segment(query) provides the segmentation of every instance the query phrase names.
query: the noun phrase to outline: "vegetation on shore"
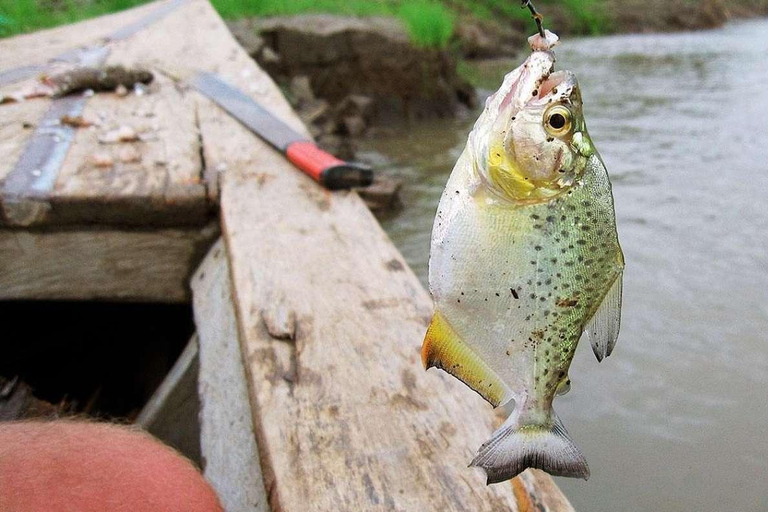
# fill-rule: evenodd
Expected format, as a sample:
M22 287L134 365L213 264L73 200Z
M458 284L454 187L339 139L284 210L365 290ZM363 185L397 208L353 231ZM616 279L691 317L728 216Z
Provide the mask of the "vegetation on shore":
M257 16L291 15L312 12L365 16L381 15L398 17L402 19L414 43L419 46L442 48L448 45L458 22L467 18L520 27L531 21L528 12L520 7L520 0L210 0L222 16L229 19ZM592 35L639 29L628 21L628 27L622 27L622 14L635 21L646 16L663 17L682 9L704 12L727 9L739 15L750 14L768 14L768 0L707 0L700 2L683 0L536 0L539 10L555 21L567 21L568 33ZM0 38L76 21L124 9L145 3L150 0L0 0ZM674 20L665 22L674 29ZM663 29L665 21L661 20L660 25Z
M461 16L468 16L486 20L508 19L522 23L529 20L528 10L522 9L518 0L396 0L392 1L380 0L211 0L214 6L224 18L231 19L254 16L292 15L311 12L316 12L362 16L395 16L402 19L414 43L419 46L443 48L447 46L453 34L457 18ZM149 1L141 0L0 0L0 37L8 36L67 23L125 9ZM605 15L601 0L538 0L540 6L557 3L562 4L582 33L597 34L608 31L608 19Z

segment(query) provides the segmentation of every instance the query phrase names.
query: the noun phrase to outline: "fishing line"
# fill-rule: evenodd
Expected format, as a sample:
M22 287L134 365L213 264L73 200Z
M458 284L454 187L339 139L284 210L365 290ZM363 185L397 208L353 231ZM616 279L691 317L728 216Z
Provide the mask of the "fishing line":
M542 38L546 38L545 32L543 26L543 17L536 9L530 0L522 0L521 8L525 9L526 8L530 9L531 14L537 25L538 31Z

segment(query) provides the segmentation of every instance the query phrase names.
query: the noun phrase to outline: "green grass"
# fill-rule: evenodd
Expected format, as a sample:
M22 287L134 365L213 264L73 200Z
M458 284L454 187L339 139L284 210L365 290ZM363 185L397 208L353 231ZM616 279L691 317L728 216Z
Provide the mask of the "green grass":
M444 48L448 43L454 31L454 14L443 5L439 3L425 0L403 2L398 11L399 16L405 24L409 32L411 39L417 46L426 47Z
M147 2L148 0L75 0L54 1L48 0L0 0L0 37L5 37L40 29L48 28L126 9Z
M438 1L430 0L212 0L213 5L224 18L232 19L251 16L291 15L312 12L318 12L359 16L385 15L399 17L405 25L413 42L422 47L445 47L453 33L454 25L453 11ZM0 37L5 37L73 22L121 10L144 3L149 0L0 0Z
M573 17L576 31L583 33L594 35L604 34L610 30L610 21L607 14L605 6L601 0L561 0L563 4Z
M212 0L214 5L222 17L232 19L248 16L264 16L291 15L314 12L360 16L397 16L403 21L413 42L421 47L436 47L441 48L446 46L453 32L453 12L439 2L426 0L404 0L400 2L390 2L371 0Z

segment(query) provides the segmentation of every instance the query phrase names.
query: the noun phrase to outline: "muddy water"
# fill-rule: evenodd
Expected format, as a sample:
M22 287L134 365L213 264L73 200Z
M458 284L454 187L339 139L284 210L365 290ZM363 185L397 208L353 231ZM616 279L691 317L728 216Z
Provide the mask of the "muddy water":
M589 460L593 477L588 481L557 480L579 511L768 511L768 20L735 23L719 30L689 34L626 36L566 41L559 50L559 67L575 71L582 85L588 126L613 178L620 237L627 259L622 330L614 355L598 365L588 345L580 344L571 372L573 391L555 402L557 411ZM403 211L384 222L387 230L422 280L426 281L429 235L438 199L473 121L468 120L417 126L398 135L382 136L366 143L366 155L406 179Z

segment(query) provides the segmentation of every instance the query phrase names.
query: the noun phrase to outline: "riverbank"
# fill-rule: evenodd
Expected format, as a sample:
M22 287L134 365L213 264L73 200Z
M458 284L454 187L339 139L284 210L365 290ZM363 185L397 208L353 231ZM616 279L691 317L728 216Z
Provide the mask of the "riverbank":
M210 0L213 5L225 19L232 20L253 17L266 17L314 13L333 14L363 17L374 16L389 16L401 20L414 44L427 47L449 47L461 38L467 26L478 25L492 36L494 31L530 32L530 18L515 0L238 0ZM548 25L562 35L586 35L687 30L717 27L734 18L768 16L768 0L538 0L534 3L544 15ZM68 23L140 5L149 0L86 0L75 2L64 2L57 0L0 0L0 38Z

